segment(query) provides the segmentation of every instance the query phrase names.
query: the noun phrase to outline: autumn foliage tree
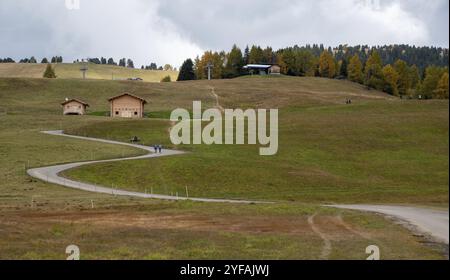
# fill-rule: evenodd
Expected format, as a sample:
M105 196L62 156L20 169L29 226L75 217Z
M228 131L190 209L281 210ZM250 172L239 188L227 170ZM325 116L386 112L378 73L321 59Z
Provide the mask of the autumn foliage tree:
M448 72L445 72L441 77L437 85L437 89L434 92L434 98L443 99L448 99L449 97L449 76Z
M397 96L399 95L398 84L399 79L399 75L395 69L389 64L382 69L382 71L384 79L384 84L383 91L392 95Z
M227 53L226 62L227 60L223 73L224 78L232 78L240 76L242 74L242 70L244 65L244 60L242 52L235 44L228 55Z
M438 86L443 76L449 70L444 68L435 66L431 66L426 69L425 77L423 82L421 86L420 92L423 98L429 99L434 98L440 98L441 96L440 92L437 92Z
M409 95L412 84L410 72L410 70L406 62L402 60L397 60L394 65L395 70L398 74L398 91L399 95L404 96Z
M334 78L336 75L336 63L332 54L327 51L324 51L321 55L319 59L319 73L321 77Z
M363 66L361 61L358 55L355 54L350 60L348 67L348 79L351 81L359 83L363 83L363 72L362 70Z
M207 66L210 64L213 66L212 71L212 79L219 79L223 78L224 64L226 57L225 52L219 52L206 51L201 58L197 58L195 61L195 68L196 76L199 80L208 78Z
M384 86L384 80L382 66L382 61L380 56L377 51L374 50L370 56L369 57L366 63L364 75L364 82L367 87L372 88L379 90L383 90Z

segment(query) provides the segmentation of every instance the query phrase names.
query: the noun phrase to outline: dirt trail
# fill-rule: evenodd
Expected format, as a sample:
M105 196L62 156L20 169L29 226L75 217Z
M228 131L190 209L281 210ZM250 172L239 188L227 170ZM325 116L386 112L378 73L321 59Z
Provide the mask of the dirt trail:
M317 213L308 218L308 223L310 226L313 232L319 236L323 241L323 246L322 251L320 255L320 259L324 260L328 260L330 256L332 249L332 247L330 239L323 233L321 231L315 223L314 220L317 215Z
M225 110L220 104L219 96L215 93L215 88L213 87L210 88L211 92L211 95L215 98L216 102L216 103L215 107L221 111L222 113L226 111Z

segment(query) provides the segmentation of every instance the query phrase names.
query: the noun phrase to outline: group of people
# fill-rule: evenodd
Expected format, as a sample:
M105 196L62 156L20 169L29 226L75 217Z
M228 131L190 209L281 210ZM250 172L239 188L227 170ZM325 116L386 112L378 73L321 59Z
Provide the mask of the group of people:
M162 153L163 146L161 145L154 145L153 147L155 151L155 153Z
M352 104L352 100L351 99L347 99L346 102L347 106L348 105Z

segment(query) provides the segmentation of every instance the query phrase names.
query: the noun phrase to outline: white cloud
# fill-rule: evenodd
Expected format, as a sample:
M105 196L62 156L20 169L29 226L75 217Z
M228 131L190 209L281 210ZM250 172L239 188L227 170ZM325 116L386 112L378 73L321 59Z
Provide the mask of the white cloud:
M296 44L321 43L334 46L341 43L374 45L400 43L448 46L448 0L423 1L417 0L380 0L380 7L360 4L371 1L361 0L243 0L125 0L81 0L81 9L69 11L65 7L65 0L0 0L0 57L9 56L19 58L34 55L39 57L61 55L68 59L105 56L114 58L129 57L135 59L135 65L148 64L153 61L159 64L168 63L179 66L186 57L194 57L206 49L220 50L229 49L234 42L243 47L247 44L269 45L278 48Z
M81 10L67 10L64 0L52 0L32 1L22 0L16 1L2 0L0 16L5 15L3 23L0 18L0 25L7 35L0 44L0 56L17 56L21 57L35 55L45 56L62 55L67 59L107 56L116 58L129 57L135 59L135 65L148 64L155 61L159 64L170 63L177 66L187 57L194 56L202 51L195 44L184 38L180 34L172 24L156 14L158 3L154 1L129 0L125 1L117 0L81 0ZM14 55L18 49L20 50L20 54Z

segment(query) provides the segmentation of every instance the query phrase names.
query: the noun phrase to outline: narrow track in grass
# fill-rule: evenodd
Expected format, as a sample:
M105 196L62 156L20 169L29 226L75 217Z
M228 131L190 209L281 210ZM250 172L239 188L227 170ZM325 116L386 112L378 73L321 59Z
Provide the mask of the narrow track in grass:
M117 196L125 196L143 198L182 201L192 201L214 203L259 204L269 204L270 202L243 200L221 199L203 198L196 198L176 196L163 195L134 192L100 186L93 184L76 181L60 176L61 173L68 170L82 166L101 163L125 161L154 158L174 156L186 154L186 152L173 150L163 149L161 154L156 154L153 152L154 148L146 146L101 139L63 134L65 133L59 130L57 131L45 131L41 132L49 135L67 137L76 139L93 141L111 144L123 145L144 150L148 152L146 155L134 157L95 161L79 162L45 167L30 169L26 172L32 177L46 182L55 184L70 188L91 192L106 194Z

